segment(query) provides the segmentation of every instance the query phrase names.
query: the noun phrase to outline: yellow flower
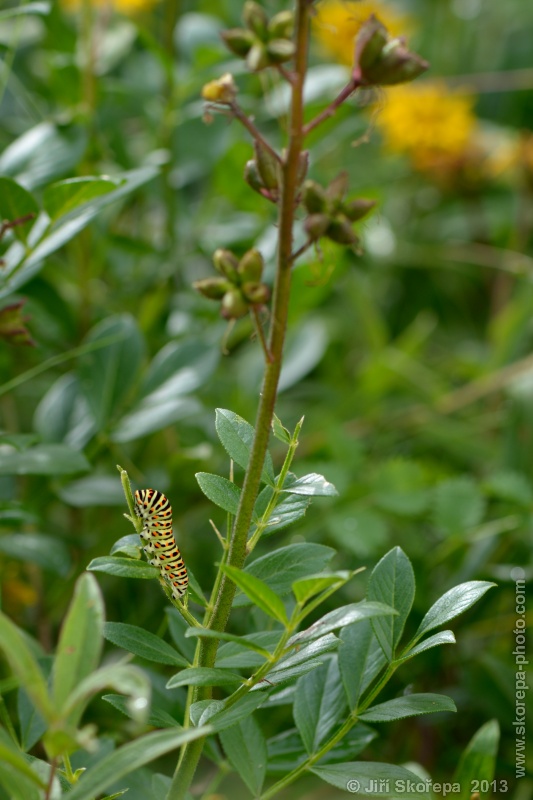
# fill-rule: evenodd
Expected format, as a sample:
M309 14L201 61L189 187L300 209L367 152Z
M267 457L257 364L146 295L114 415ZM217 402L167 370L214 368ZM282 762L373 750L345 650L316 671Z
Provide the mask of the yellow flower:
M61 0L63 7L68 11L81 11L85 2L89 2L92 7L104 10L115 10L127 15L133 15L153 7L159 0Z
M379 0L323 0L318 5L314 22L314 32L317 39L324 50L337 61L349 65L353 65L354 55L355 38L362 25L373 13L387 29L392 36L406 35L413 31L413 19L400 12L391 4L387 4Z
M476 131L477 121L473 111L474 98L463 92L451 92L443 82L428 83L403 85L387 92L383 107L378 117L378 123L382 130L387 148L393 152L404 153L410 157L415 167L422 170L461 158L467 150Z

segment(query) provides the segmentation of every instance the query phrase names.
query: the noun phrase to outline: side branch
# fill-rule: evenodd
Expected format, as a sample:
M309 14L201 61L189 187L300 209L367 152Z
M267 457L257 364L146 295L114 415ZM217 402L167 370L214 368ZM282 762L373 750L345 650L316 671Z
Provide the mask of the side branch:
M363 85L359 77L352 77L349 83L343 88L339 94L324 110L308 123L304 126L303 131L305 137L324 121L334 115L339 107L359 88Z

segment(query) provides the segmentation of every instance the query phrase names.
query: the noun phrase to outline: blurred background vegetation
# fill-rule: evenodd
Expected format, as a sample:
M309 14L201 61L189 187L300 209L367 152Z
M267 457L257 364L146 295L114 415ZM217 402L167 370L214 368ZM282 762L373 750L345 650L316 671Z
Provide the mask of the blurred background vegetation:
M347 170L352 193L378 200L376 213L363 225L360 255L325 241L320 252L309 251L295 267L288 346L277 413L289 427L306 414L295 470L320 472L336 485L340 497L318 502L295 527L275 534L277 546L306 539L337 548L336 568L370 567L395 543L412 559L418 583L413 626L439 594L463 580L489 578L500 585L456 625L458 646L428 651L406 677L417 691L443 691L455 698L458 716L397 721L368 751L375 761L419 761L436 779L449 780L465 745L482 723L496 717L503 729L497 777L514 780L513 565L531 572L533 436L533 121L531 52L533 9L521 0L404 0L349 3L325 0L316 6L307 93L309 117L324 107L346 81L354 34L361 20L374 12L395 33L407 33L412 47L431 62L430 72L412 84L358 97L310 137L311 177L323 182ZM230 70L239 84L241 105L276 144L282 145L287 97L282 83L270 74L249 75L220 42L220 30L240 24L240 0L93 0L33 4L37 13L0 17L0 171L3 194L0 216L8 220L14 180L31 193L20 202L45 208L54 225L43 237L37 218L2 237L5 265L0 281L1 388L0 541L3 608L50 651L76 579L93 557L108 553L114 541L129 532L116 462L127 468L138 486L155 486L171 497L182 554L205 590L210 587L220 550L207 519L226 524L199 491L193 474L202 470L228 474L228 462L214 435L214 408L229 408L254 422L262 358L250 321L241 321L228 333L215 305L192 292L192 281L212 274L211 255L216 247L260 248L272 276L276 233L273 209L243 183L242 171L253 150L245 132L222 116L205 118L199 91L204 83ZM163 596L153 582L123 581L100 575L109 620L135 623L160 634L164 629ZM111 744L130 737L132 724L101 700L89 712ZM74 201L53 186L57 180L106 175ZM365 596L364 572L344 590L346 603ZM311 782L291 791L333 798L334 789ZM237 632L254 626L243 609L231 622ZM532 781L512 785L514 798L531 797ZM142 772L127 797L145 797ZM268 736L288 725L282 706ZM264 2L271 14L289 6L270 0ZM171 702L177 710L184 698L176 689ZM163 668L153 681L164 692Z

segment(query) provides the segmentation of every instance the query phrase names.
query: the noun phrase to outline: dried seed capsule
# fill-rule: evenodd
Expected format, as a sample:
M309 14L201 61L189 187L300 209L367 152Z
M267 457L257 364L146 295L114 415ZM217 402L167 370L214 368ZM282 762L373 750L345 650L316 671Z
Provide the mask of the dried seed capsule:
M251 31L239 28L225 30L221 33L221 37L230 51L241 57L246 57L254 42L254 37Z
M207 298L215 300L222 299L226 292L232 288L232 284L227 280L223 278L212 277L199 280L193 282L193 288Z
M237 258L231 251L219 248L213 253L213 262L215 269L227 278L233 283L238 280L238 275L237 268L239 263Z
M350 223L345 219L334 219L336 220L331 220L327 228L326 235L328 238L337 243L347 245L354 245L358 243L359 239L351 227Z
M264 186L268 189L278 189L279 185L280 172L280 166L278 161L273 154L258 141L255 139L254 144L255 159L260 177Z
M295 51L295 45L290 39L273 39L267 43L266 50L270 63L276 64L279 63L283 63L293 58Z
M224 318L229 319L237 319L245 315L248 311L248 304L241 292L238 288L234 287L223 295L221 306L221 313Z
M261 40L266 41L269 20L265 10L257 3L252 0L247 0L244 5L242 18L245 25L258 36Z
M280 12L272 17L268 25L268 32L271 38L291 39L294 29L294 15L292 11L286 10Z
M309 215L304 223L304 227L309 237L312 241L316 241L324 235L330 224L330 219L327 214L319 213Z
M238 266L238 273L243 283L248 282L258 283L261 279L264 267L264 259L260 252L254 248L246 252L241 259Z
M317 183L311 180L306 180L303 186L302 195L302 201L307 211L311 214L319 213L325 210L326 206L326 196L323 188Z
M259 71L269 66L269 60L265 44L256 40L246 58L246 64L251 71Z
M343 204L343 212L350 221L354 222L361 219L368 214L371 209L375 207L377 201L362 198L358 198Z
M246 299L253 305L264 305L270 298L270 290L268 286L262 283L256 282L247 282L242 285L242 291Z

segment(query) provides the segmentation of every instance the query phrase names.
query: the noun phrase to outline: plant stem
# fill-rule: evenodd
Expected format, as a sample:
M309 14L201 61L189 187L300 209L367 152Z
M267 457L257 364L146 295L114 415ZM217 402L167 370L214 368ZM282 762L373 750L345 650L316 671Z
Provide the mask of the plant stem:
M262 470L266 454L278 387L286 331L291 283L291 259L293 240L293 229L298 183L299 161L303 143L303 89L306 69L309 29L309 0L297 0L295 25L295 40L296 48L288 148L281 167L281 193L278 218L279 238L276 275L268 347L272 360L266 362L255 428L255 436L245 477L240 502L227 552L227 563L241 569L246 556L248 535L255 503L259 490ZM183 800L193 779L205 740L199 739L184 747L166 800ZM213 610L207 613L203 626L221 631L226 628L235 592L235 585L224 573ZM218 645L217 639L200 639L197 651L199 667L213 667ZM211 697L211 687L195 687L191 694L192 703Z
M352 94L361 86L360 80L353 76L349 83L344 87L336 98L319 114L304 127L304 136L306 136L325 120L334 115L337 110L345 101Z
M252 121L242 110L235 100L228 104L233 114L249 132L253 139L257 140L272 157L281 164L282 162L281 158L276 151L264 137Z

